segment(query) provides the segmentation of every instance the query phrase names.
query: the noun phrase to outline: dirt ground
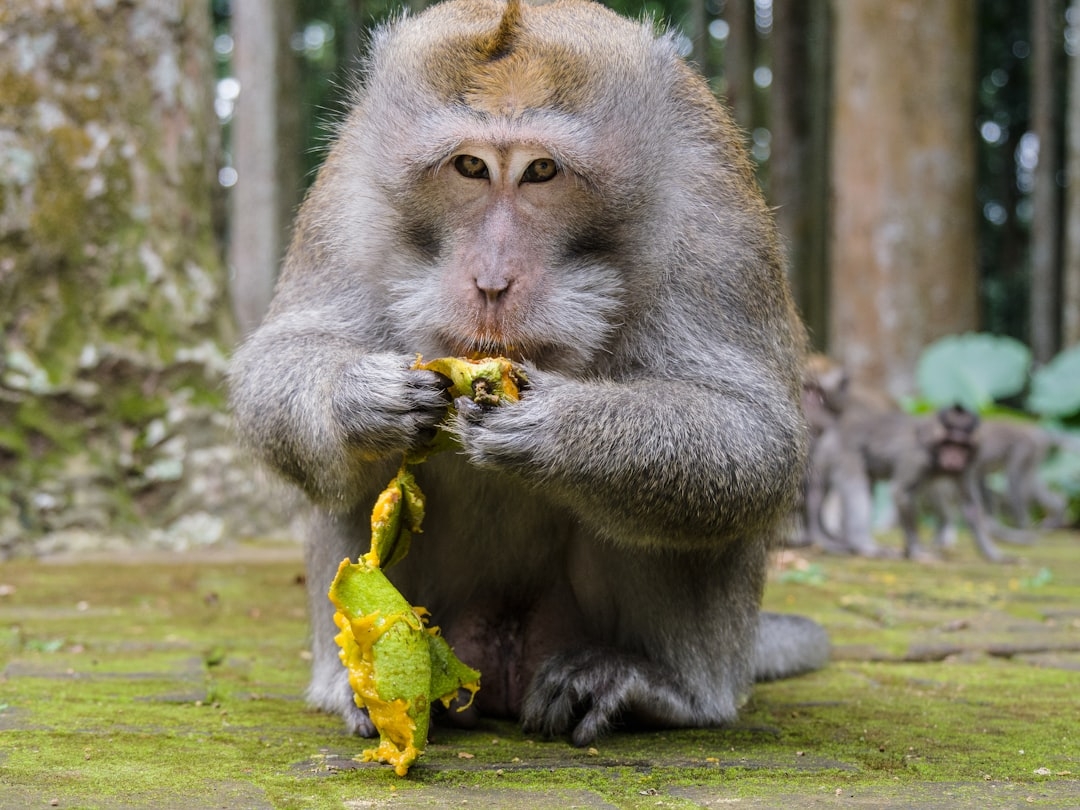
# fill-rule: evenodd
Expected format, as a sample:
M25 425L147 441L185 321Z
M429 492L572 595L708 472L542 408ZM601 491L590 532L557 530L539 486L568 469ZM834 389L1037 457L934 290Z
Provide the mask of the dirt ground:
M472 731L437 730L425 754L404 779L382 765L356 762L365 742L345 736L336 720L308 709L301 698L309 660L302 566L295 547L237 548L213 552L0 563L0 808L251 808L640 808L785 807L919 808L1080 807L1080 535L1061 531L1019 551L1020 563L993 566L978 559L963 536L953 560L932 564L828 557L794 550L776 556L765 606L812 615L829 629L834 645L832 664L819 673L758 686L735 728L614 734L587 751L558 740L529 739L510 723L485 723Z

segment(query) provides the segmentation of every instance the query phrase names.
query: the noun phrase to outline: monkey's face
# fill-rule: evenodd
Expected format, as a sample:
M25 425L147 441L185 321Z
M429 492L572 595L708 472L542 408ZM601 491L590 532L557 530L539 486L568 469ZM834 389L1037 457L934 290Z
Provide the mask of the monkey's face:
M502 355L565 371L579 370L604 344L614 328L623 293L622 277L607 254L614 243L612 229L602 225L601 204L587 184L540 143L526 139L501 142L473 139L460 144L418 184L414 203L400 208L413 223L402 232L414 235L411 256L418 257L423 270L411 274L412 287L396 289L394 310L424 352L436 355Z
M959 407L953 407L939 412L938 420L935 424L935 440L932 451L934 466L941 471L952 474L960 473L973 461L978 444L977 435L979 423L978 416Z
M964 443L956 441L943 441L935 447L933 452L935 465L937 469L950 474L960 473L968 466L974 455L974 447L969 443Z
M318 234L307 234L316 262L343 268L361 301L377 314L360 326L385 348L428 356L500 354L572 375L604 362L630 341L622 324L640 324L643 311L662 321L665 302L681 309L671 279L718 301L729 294L705 269L749 261L753 249L771 249L746 211L745 195L757 193L734 131L704 83L694 79L676 55L673 38L656 38L597 3L510 6L499 2L437 3L421 17L405 19L376 35L359 101L321 172L309 210L317 211ZM746 252L745 257L719 259L724 252Z

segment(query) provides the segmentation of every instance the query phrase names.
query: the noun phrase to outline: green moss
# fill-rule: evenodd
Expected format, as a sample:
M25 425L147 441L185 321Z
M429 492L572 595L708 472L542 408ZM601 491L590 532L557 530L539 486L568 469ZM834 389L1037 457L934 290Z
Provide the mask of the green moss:
M0 106L7 108L28 107L38 99L38 90L33 78L15 71L10 61L6 61L5 65L0 70Z
M854 798L869 806L1026 806L1071 807L1080 799L1080 742L1075 727L1076 671L1040 659L987 653L989 645L1040 638L1066 658L1078 643L1077 606L1080 602L1080 542L1065 533L1046 537L1020 566L989 566L963 548L956 562L938 566L821 557L815 583L785 582L777 569L765 597L770 608L809 612L830 627L838 657L826 670L757 687L735 728L613 734L590 750L528 737L513 723L486 721L470 732L437 728L433 742L405 780L383 767L351 760L365 745L344 735L337 720L306 709L300 696L307 676L307 626L300 560L241 555L202 561L180 556L129 564L98 562L77 564L7 563L0 571L0 663L4 676L0 701L0 788L32 807L59 798L63 807L341 807L344 801L392 806L407 799L439 805L562 807L569 806L692 807L724 800L752 807L798 806ZM902 661L911 649L945 636L967 650L934 662ZM879 606L877 613L850 610L853 595ZM890 653L871 661L867 648Z

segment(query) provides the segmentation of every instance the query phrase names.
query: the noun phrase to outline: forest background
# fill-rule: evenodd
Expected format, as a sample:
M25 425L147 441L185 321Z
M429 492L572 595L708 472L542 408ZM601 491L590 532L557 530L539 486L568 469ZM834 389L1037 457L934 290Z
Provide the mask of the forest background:
M267 305L293 213L346 106L367 30L400 7L380 0L146 0L0 0L0 556L139 544L179 548L252 535L291 535L292 500L264 483L229 441L223 376L230 350L258 322ZM743 128L789 250L791 280L815 346L845 364L856 380L911 402L927 400L919 363L935 340L981 331L1022 350L1022 377L1005 390L991 386L984 407L1008 407L1068 428L1080 412L1080 56L1080 0L757 0L689 0L667 3L609 3L630 16L648 14L681 32L687 58L698 63ZM1061 472L1059 483L1080 493L1080 471Z

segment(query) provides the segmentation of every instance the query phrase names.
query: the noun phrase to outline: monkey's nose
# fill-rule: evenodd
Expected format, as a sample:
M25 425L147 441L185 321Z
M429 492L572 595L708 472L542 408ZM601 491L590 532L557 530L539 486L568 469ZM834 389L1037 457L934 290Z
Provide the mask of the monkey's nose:
M511 283L509 279L502 276L495 277L476 277L475 284L480 293L483 295L488 305L494 305L498 303L504 294L510 287Z

